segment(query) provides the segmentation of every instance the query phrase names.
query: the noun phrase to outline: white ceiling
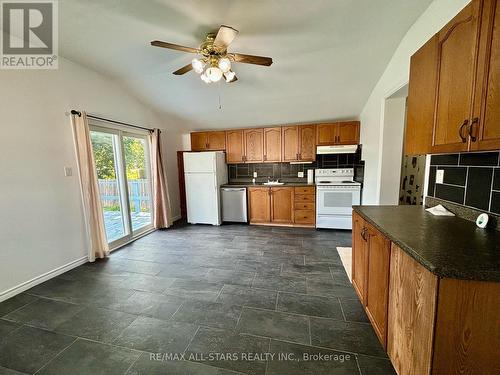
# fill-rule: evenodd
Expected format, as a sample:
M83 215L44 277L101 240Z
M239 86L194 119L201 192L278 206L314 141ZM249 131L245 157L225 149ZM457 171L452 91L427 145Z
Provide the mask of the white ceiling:
M401 39L412 24L429 4L430 0L178 0L60 0L59 5L59 28L60 54L74 61L119 80L138 97L158 111L170 113L195 124L195 128L221 128L354 118L358 117L371 91L381 75ZM180 77L170 73L189 63L194 55L149 46L150 40L161 40L173 43L197 47L208 31L216 30L220 24L230 25L240 31L229 51L273 57L274 62L271 68L237 63L234 67L240 81L233 84L204 84L194 71ZM222 109L217 105L220 92Z

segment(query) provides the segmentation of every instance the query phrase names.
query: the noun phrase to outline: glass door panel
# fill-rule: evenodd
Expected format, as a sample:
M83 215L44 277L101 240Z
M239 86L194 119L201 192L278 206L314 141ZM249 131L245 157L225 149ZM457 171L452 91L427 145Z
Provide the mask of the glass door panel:
M121 239L130 234L129 225L125 212L126 202L124 202L124 192L122 186L120 168L120 157L119 136L116 134L92 130L90 133L94 157L96 166L99 188L108 243L112 243Z
M125 174L127 182L129 207L132 232L136 232L151 228L152 224L152 207L151 184L148 143L146 137L127 134L123 138L123 151L125 166Z

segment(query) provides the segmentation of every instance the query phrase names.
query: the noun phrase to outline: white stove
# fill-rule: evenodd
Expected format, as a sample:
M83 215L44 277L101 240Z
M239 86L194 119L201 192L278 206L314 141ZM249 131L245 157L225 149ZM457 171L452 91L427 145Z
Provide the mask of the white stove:
M352 205L360 205L361 189L361 183L354 181L354 168L343 168L339 169L315 169L316 197L316 228L343 229L352 229Z

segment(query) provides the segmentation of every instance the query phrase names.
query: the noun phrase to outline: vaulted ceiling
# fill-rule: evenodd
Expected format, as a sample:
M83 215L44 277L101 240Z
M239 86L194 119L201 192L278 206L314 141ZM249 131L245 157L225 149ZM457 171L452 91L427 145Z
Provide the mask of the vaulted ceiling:
M60 55L118 80L140 99L160 112L170 113L184 119L196 128L220 128L293 123L358 117L369 95L385 68L398 44L408 29L432 0L148 0L59 0L59 33ZM196 73L190 72L183 76L173 76L172 72L190 62L194 55L149 46L150 40L161 40L197 48L207 32L216 30L222 23L240 30L239 34L230 47L230 51L273 57L274 62L271 68L244 64L233 65L239 80L232 84L204 84Z

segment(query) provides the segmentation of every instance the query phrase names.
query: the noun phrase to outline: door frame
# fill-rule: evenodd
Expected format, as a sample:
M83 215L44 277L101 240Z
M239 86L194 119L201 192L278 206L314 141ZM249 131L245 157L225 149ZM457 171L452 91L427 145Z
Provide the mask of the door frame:
M130 242L150 232L154 231L153 221L154 215L154 206L152 202L153 195L150 145L149 132L139 130L133 132L119 126L108 126L100 121L96 120L89 120L89 131L93 131L116 135L117 138L113 137L114 158L117 181L120 193L120 201L122 212L122 217L124 225L124 236L107 243L111 252ZM151 200L151 224L134 231L132 225L130 210L128 182L126 174L126 165L123 146L123 136L141 138L145 140L145 167L147 179L149 182L149 189Z

